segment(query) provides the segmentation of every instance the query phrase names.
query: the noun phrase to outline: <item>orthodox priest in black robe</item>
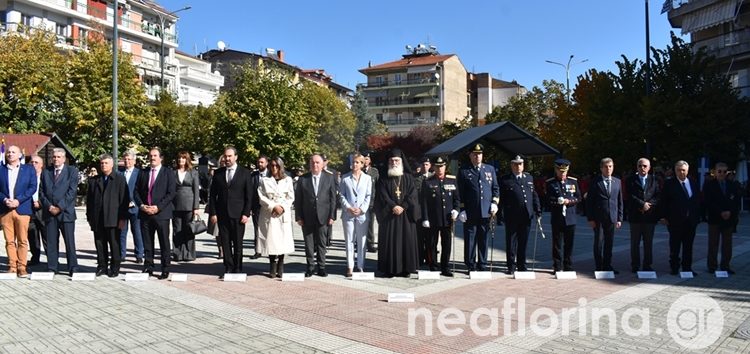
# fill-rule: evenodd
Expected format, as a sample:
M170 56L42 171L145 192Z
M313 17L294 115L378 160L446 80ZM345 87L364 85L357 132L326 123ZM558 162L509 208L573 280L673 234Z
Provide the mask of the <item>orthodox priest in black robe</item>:
M387 177L382 177L378 180L375 210L378 218L378 270L387 277L396 276L408 277L417 270L418 262L416 223L420 218L420 210L417 191L412 175L403 171L409 171L401 150L395 149L388 156L388 170Z

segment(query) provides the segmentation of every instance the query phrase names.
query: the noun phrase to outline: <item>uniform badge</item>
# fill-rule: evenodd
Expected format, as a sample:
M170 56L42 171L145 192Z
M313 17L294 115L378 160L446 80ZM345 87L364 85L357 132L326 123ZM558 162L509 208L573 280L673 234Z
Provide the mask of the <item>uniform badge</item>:
M444 185L444 190L448 191L452 191L456 190L456 186L451 184L446 184L448 185Z

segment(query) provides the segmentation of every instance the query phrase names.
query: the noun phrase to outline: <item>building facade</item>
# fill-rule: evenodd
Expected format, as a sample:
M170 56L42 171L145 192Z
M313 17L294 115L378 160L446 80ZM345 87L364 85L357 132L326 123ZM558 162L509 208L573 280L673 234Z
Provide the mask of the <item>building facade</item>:
M176 59L175 50L178 45L175 23L179 18L151 0L118 0L118 39L120 50L131 54L133 63L137 68L147 95L152 100L156 98L160 90L162 69L161 63L162 51L164 55L164 86L174 94L178 94L178 79L180 63ZM25 28L39 28L56 33L59 46L68 49L86 49L87 41L98 32L102 32L109 41L113 36L114 12L114 2L106 0L0 0L0 32L14 32L21 31Z
M527 89L523 86L514 81L509 82L493 78L489 73L468 73L467 78L470 95L471 116L475 119L474 125L483 125L486 116L493 111L495 107L506 105L512 97L521 96L527 94Z
M750 96L750 2L739 0L683 0L677 1L667 0L664 5L664 11L668 11L668 18L672 27L681 29L683 35L689 34L694 48L705 48L708 54L713 55L720 71L726 72L732 85L745 97Z
M367 77L367 82L358 86L367 100L369 113L386 126L389 132L397 134L406 134L416 126L425 125L438 125L448 122L454 122L469 117L470 111L467 84L467 71L456 54L441 55L432 47L428 48L421 44L414 49L407 47L408 52L399 60L371 66L358 70Z
M178 74L176 78L177 96L178 102L185 105L198 105L209 106L214 103L219 93L220 89L224 84L224 77L217 71L212 71L211 63L185 53L180 51L175 51L175 57L178 65Z

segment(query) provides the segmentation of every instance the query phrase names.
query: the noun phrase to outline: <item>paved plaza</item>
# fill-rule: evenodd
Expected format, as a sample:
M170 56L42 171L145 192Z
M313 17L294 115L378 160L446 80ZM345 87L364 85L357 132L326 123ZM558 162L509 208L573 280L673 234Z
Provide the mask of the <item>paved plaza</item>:
M750 319L750 215L743 213L734 244L733 267L738 274L722 279L706 272L707 225L700 224L695 242L694 279L684 279L669 275L667 231L659 224L654 242L657 279L639 279L630 272L628 223L615 233L614 267L621 272L614 280L594 279L591 231L581 218L576 234L574 264L578 279L556 279L551 271L550 237L537 239L535 280L518 280L504 274L504 229L498 225L494 242L494 272L491 280L469 279L462 264L462 252L456 253L456 277L420 281L415 273L411 278L378 278L368 281L356 281L343 277L346 270L341 223L334 224L334 240L328 254L328 278L310 277L299 283L267 278L268 259L245 260L246 282L223 282L218 277L223 270L214 239L206 234L197 236L198 260L172 264L171 273L188 273L187 282L174 282L152 278L144 282L125 281L123 274L117 278L98 277L95 281L72 281L66 274L56 275L52 281L21 279L0 281L0 353L123 353L453 353L460 352L483 353L519 352L670 353L689 351L727 353L750 352L750 340L742 338ZM681 327L675 332L668 314L678 299L687 295L709 297L718 303L724 323L708 322L709 328L694 326L697 330L716 330L718 338L704 349L682 345L675 338L691 328ZM82 208L78 210L76 237L79 259L84 271L94 272L96 260L92 233L88 228ZM287 258L285 273L305 271L301 232L295 227L296 253ZM616 317L612 333L607 319L596 321L589 315L599 309L610 309ZM388 293L412 293L416 298L414 303L388 303ZM140 272L141 266L134 263L131 238L124 272ZM376 254L367 253L366 271L376 270ZM247 226L245 255L251 255L252 227ZM628 329L643 327L648 320L647 331L634 336ZM7 269L5 249L0 250L0 269ZM533 259L534 231L529 242L529 266ZM460 229L455 238L458 250L464 249ZM41 265L29 269L33 272L46 270L44 255ZM546 234L550 232L547 213L543 223ZM649 317L629 316L636 309ZM570 322L569 331L561 330L566 319ZM573 317L564 314L572 309L579 311ZM509 303L516 312L503 312ZM61 253L62 271L66 259ZM554 327L556 332L540 333Z

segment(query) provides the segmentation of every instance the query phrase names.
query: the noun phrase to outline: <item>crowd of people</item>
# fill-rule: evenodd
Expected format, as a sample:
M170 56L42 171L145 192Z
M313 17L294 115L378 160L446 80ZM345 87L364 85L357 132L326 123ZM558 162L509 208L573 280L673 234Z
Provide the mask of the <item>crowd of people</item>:
M164 165L160 148L150 148L146 167L135 168L136 154L130 150L122 155L123 169L118 171L116 158L105 153L99 157L98 173L87 179L86 219L94 235L97 257L96 275L118 276L125 257L129 230L133 238L135 263L142 264L142 272L155 276L155 239L159 242L160 279L168 278L172 261L188 262L196 259L194 226L200 215L200 199L205 199L209 233L215 237L225 273L243 273L245 225L253 224L254 251L249 258L268 257L270 278L283 277L285 256L294 252L293 223L302 231L306 264L305 277L328 275L326 255L331 243L333 223L341 216L346 254L346 277L365 270L366 252L377 252L377 272L383 277L408 277L422 267L451 278L455 264L451 259L456 223L463 223L463 262L468 272L492 270L492 243L496 224L505 223L505 273L528 270L527 259L530 230L540 226L543 210L549 210L552 233L552 271L573 271L572 251L580 208L593 232L594 270L618 272L612 266L614 235L628 216L631 246L631 272L653 271L655 224L662 220L669 230L669 273L692 272L693 246L697 224L706 219L709 225L707 271L723 270L731 274L732 238L737 226L743 190L740 184L727 178L728 166L720 161L702 190L689 176L689 164L682 160L674 164L674 177L664 179L653 176L649 159L638 158L635 170L624 181L614 176L614 161L608 157L600 160L600 174L590 179L583 191L578 179L568 175L571 162L562 158L555 160L555 176L541 184L525 171L522 156L512 157L508 174L497 176L495 167L483 162L483 145L475 144L468 151L468 163L461 166L455 176L447 174L449 161L444 157L420 160L419 173L412 174L405 155L397 148L387 153L387 171L381 174L372 164L370 153L352 154L350 171L342 175L328 168L324 154L310 155L308 172L295 179L288 175L283 158L260 156L253 171L238 164L238 151L230 146L223 150L218 169L212 171L207 193L203 193L199 173L193 168L191 154L183 150L175 156L173 169ZM39 264L43 246L47 255L47 271L58 272L59 239L62 234L70 276L78 270L75 235L78 170L66 163L66 151L53 148L50 167L36 154L24 165L17 145L8 147L5 164L0 167L0 221L5 235L9 272L28 277L27 267Z

